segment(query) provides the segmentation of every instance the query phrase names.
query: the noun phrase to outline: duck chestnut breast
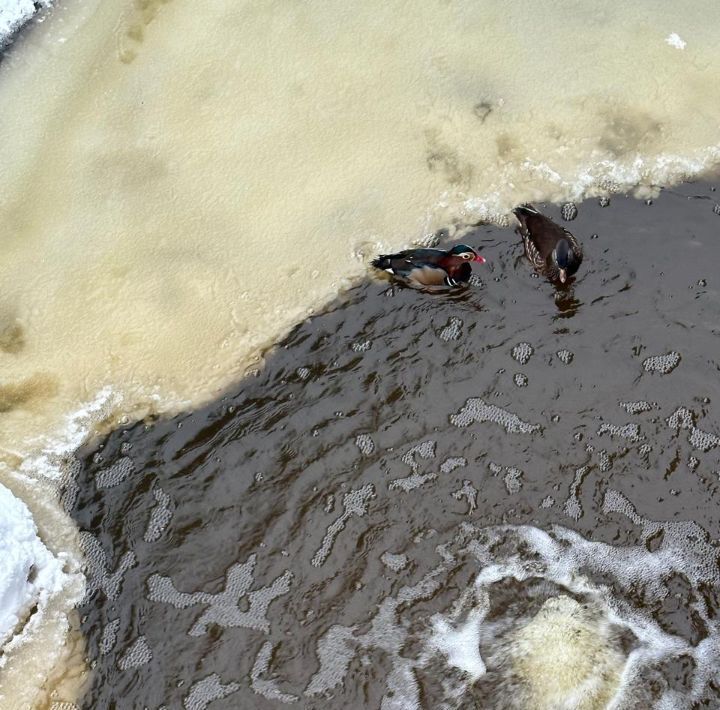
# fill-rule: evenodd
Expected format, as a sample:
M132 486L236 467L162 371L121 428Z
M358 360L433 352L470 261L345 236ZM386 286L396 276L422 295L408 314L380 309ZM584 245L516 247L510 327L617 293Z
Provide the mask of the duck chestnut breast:
M380 255L371 262L374 267L385 271L413 286L428 287L455 287L468 281L472 273L471 262L485 263L486 260L471 247L460 243L448 251L437 249L412 249L389 255Z

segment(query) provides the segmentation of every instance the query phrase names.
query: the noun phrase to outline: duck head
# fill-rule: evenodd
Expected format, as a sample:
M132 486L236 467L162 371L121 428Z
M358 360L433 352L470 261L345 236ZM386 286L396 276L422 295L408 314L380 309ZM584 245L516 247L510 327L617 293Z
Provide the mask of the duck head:
M469 246L462 244L458 244L449 251L449 255L463 261L472 261L480 263L485 263L486 259L477 253L476 250Z
M575 260L575 255L570 246L568 240L564 239L560 239L549 258L551 262L550 266L556 268L558 272L558 278L561 283L566 283L569 275L575 271L573 268Z

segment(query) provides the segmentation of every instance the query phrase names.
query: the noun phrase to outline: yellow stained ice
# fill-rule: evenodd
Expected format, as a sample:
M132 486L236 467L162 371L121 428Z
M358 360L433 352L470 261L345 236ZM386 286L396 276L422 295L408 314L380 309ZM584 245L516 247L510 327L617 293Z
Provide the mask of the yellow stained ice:
M179 0L66 0L16 45L0 65L0 445L0 481L18 490L17 477L56 476L57 470L34 462L68 428L78 437L102 421L195 406L239 379L264 348L362 274L372 252L405 246L452 222L500 216L519 200L572 198L606 189L670 181L717 164L720 56L715 3L632 3L417 0L406 2L327 0L218 0L190 3ZM50 549L74 555L70 523L44 513L41 489L25 499ZM72 424L66 418L94 402L97 410ZM673 32L687 44L665 42Z
M518 632L511 647L512 667L523 684L527 697L526 706L535 710L603 710L608 707L618 689L625 659L616 647L606 623L597 618L579 603L567 596L558 596L547 601L533 619Z

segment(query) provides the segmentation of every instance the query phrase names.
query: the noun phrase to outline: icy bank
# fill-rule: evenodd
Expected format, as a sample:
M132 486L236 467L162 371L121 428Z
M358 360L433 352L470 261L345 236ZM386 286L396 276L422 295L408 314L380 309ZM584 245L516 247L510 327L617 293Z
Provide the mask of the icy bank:
M0 604L0 641L3 651L19 643L17 633L26 625L37 624L50 597L61 590L69 577L63 570L63 562L48 550L38 536L36 526L27 507L6 488L0 484L0 509L2 513L0 520ZM0 658L0 669L4 666L7 657L4 653Z
M33 504L33 512L47 523L40 532L28 506L0 482L0 615L0 707L34 707L37 702L49 701L50 688L44 687L51 674L55 679L51 686L60 692L60 699L73 699L84 676L84 644L76 634L68 634L70 627L69 613L83 595L84 579L80 571L78 559L69 552L74 546L66 541L58 545L58 550L51 549L56 542L54 534L64 541L65 536L62 523L53 514L39 508ZM30 501L32 497L19 481L18 494ZM48 547L40 538L39 533L49 537ZM68 687L61 690L59 682Z
M33 2L33 0L0 0L0 50L12 35L26 22L32 17L39 7L48 7L51 3L47 0L40 0L40 2Z

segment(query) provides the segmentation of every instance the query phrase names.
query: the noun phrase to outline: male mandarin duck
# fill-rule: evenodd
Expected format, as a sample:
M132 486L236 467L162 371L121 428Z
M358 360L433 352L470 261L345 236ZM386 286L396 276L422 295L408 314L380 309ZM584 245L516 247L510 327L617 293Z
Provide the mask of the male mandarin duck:
M570 276L576 273L583 259L582 247L576 238L567 230L553 222L530 205L524 205L512 210L520 224L517 230L522 237L526 256L536 272L552 281L558 281L564 284Z
M448 251L428 248L412 249L389 255L380 255L371 262L374 267L383 270L415 287L455 287L467 282L472 274L471 262L485 263L485 259L469 246L460 243Z

